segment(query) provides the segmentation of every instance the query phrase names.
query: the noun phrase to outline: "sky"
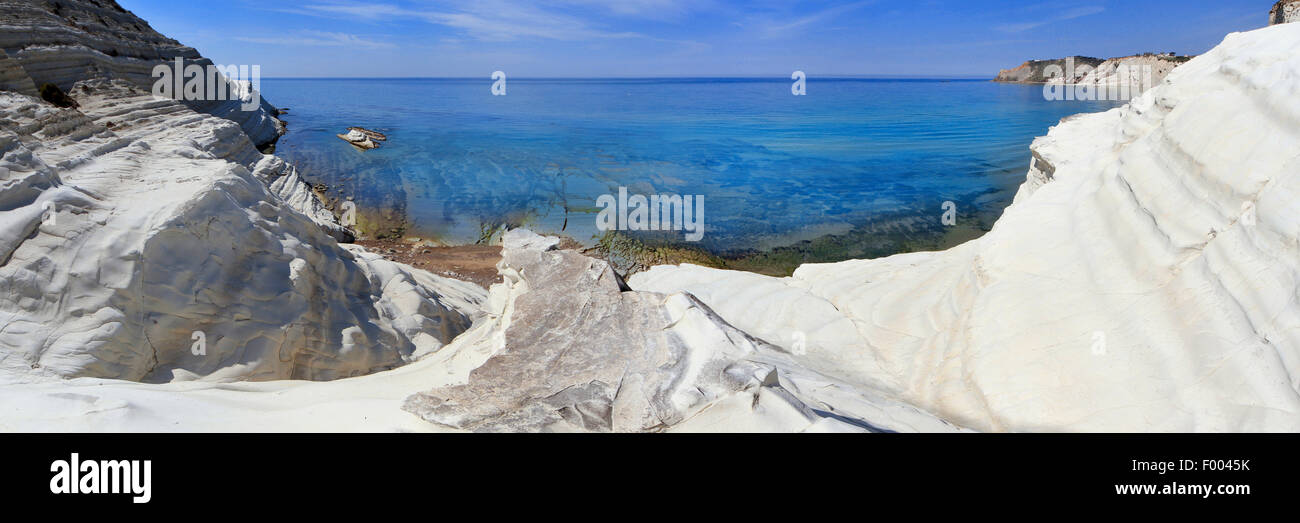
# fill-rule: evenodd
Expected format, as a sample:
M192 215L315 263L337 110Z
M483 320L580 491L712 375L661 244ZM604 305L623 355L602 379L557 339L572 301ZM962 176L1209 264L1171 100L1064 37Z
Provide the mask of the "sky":
M697 77L790 75L795 69L822 76L840 75L987 78L1027 60L1082 55L1106 58L1148 52L1201 53L1220 43L1227 33L1264 27L1273 0L754 0L379 0L230 0L224 1L118 0L160 32L196 49L221 65L261 65L262 77L487 77L499 69L514 77Z

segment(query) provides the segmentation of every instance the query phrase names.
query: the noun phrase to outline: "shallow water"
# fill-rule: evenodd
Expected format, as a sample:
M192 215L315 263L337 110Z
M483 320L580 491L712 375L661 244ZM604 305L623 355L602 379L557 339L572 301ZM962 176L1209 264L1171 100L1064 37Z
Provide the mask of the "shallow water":
M596 199L626 186L631 194L704 195L705 236L700 245L717 252L770 247L829 233L842 233L885 215L913 215L939 222L945 201L960 202L962 215L996 216L1009 202L1029 167L1029 143L1066 115L1110 109L1116 102L1044 101L1041 87L954 80L809 79L806 96L792 96L790 81L745 79L569 80L510 79L506 96L492 96L490 79L264 79L263 94L275 105L288 108L289 134L281 140L277 153L299 164L312 181L328 184L339 194L355 198L363 212L383 207L409 219L408 233L455 243L476 242L486 224L527 225L543 233L564 233L584 242L596 235ZM350 125L383 131L391 138L379 149L362 153L337 138Z

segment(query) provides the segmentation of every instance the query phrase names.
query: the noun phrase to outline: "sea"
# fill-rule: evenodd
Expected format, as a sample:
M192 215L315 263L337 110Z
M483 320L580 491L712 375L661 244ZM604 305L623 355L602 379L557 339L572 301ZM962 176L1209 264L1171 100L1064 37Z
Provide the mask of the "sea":
M834 245L802 257L800 261L826 261L950 246L953 228L963 229L962 241L988 230L1024 180L1031 157L1028 145L1065 117L1079 113L1105 111L1121 104L1108 101L1048 101L1041 86L1002 84L976 79L808 78L800 96L786 78L511 79L502 86L486 76L480 79L263 79L261 92L273 104L284 109L289 130L276 149L338 204L351 200L374 234L400 234L448 245L490 242L505 228L523 227L592 244L613 229L655 244L674 244L734 258L803 245ZM662 216L663 231L644 232L645 223L602 222L601 210L622 206L619 196L695 196L702 233L693 238ZM361 151L337 137L353 125L379 131L389 138L379 149Z

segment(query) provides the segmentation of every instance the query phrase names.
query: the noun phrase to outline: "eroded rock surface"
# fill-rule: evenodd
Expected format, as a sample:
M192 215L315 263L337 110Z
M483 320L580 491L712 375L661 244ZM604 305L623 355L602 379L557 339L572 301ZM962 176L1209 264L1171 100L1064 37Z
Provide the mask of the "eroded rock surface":
M511 294L501 316L503 347L470 375L469 384L432 391L409 399L406 407L427 420L460 428L488 430L538 430L562 424L577 429L603 431L639 431L671 426L723 395L760 386L773 368L727 357L727 351L742 355L759 342L733 329L719 331L731 345L724 351L702 351L672 327L685 309L703 306L685 295L668 296L651 293L624 292L623 284L607 264L571 251L554 251L554 244L520 230L509 234L502 264L507 281L493 292Z
M32 96L0 91L0 235L0 379L99 377L134 381L307 379L328 380L394 368L439 348L469 327L486 294L473 284L445 279L340 247L332 236L342 230L284 162L259 152L240 126L170 100L160 100L125 81L88 80L72 86L79 108L60 109ZM194 348L201 335L206 346Z
M782 350L731 327L695 297L685 293L665 294L631 291L605 262L555 248L558 240L519 230L508 232L501 269L506 281L492 288L493 319L447 351L480 352L487 359L468 374L465 383L439 388L409 397L404 408L432 422L462 429L486 431L574 430L631 432L667 430L688 421L719 404L741 396L752 414L762 403L767 416L780 417L779 430L806 430L816 427L863 428L870 424L853 425L816 411L790 391L793 381L779 370L784 357Z
M152 75L155 66L162 64L171 66L178 57L186 65L208 66L213 64L195 50L157 32L146 22L112 0L0 0L0 71L0 89L31 95L43 84L51 83L68 92L78 82L89 80L119 80L149 93L156 79ZM278 111L259 95L256 110L244 110L240 99L183 102L196 111L224 118L236 122L259 149L272 144L285 132L284 124L276 118Z
M807 355L796 358L800 365L917 406L966 427L988 431L1300 431L1300 220L1300 96L1300 25L1286 24L1228 36L1220 46L1174 70L1165 82L1121 109L1069 118L1034 143L1034 167L1016 199L986 236L948 251L804 266L783 279L690 266L659 267L632 277L631 287L645 292L692 292L735 326L778 345L794 347L790 332L801 332Z

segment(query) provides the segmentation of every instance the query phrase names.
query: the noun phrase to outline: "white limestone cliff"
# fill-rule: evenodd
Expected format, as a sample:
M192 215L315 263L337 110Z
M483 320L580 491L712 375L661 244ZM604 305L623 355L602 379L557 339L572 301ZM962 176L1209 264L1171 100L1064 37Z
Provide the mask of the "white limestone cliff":
M238 125L169 100L160 100L122 81L79 81L71 91L79 108L58 109L34 97L0 91L0 204L5 209L0 226L0 380L90 377L156 382L196 379L223 380L334 379L394 368L441 347L470 326L486 293L472 284L442 278L340 246L330 237L332 217L301 193L293 170L281 161L260 153ZM304 214L284 198L294 198L315 216ZM201 332L203 351L193 346Z
M243 85L243 99L180 102L151 95L153 67L180 57L187 64L209 64L197 52L153 31L148 24L111 1L61 0L43 2L0 0L0 175L0 287L0 382L91 377L134 381L335 379L394 368L438 349L470 326L486 293L471 284L441 278L335 243L351 238L289 163L258 151L284 132L273 107L261 99L250 111L240 103L258 95ZM62 110L34 97L42 84L55 84L77 103Z
M1068 86L1076 92L1069 99L1103 99L1127 101L1162 83L1173 70L1187 61L1189 57L1166 54L1145 54L1101 60L1096 58L1078 56L1062 59L1029 61L1016 68L1000 71L994 82L1043 84L1058 89Z
M150 91L156 79L152 74L155 65L172 65L174 59L181 58L185 64L213 65L194 49L158 33L146 22L111 0L0 0L0 67L0 89L33 95L42 84L51 83L67 92L77 82L94 79L119 80L145 91ZM243 110L241 99L183 102L197 111L228 119L240 125L251 141L260 148L273 144L285 131L284 125L276 118L278 111L261 97L256 110Z
M493 287L487 317L452 343L402 368L331 382L278 381L253 383L177 382L150 385L92 378L0 385L0 430L157 431L394 431L805 432L958 431L963 430L916 408L800 367L787 351L738 331L689 294L667 295L627 290L604 262L554 248L559 240L539 237L526 231L510 231L500 269L506 281ZM425 275L408 284L432 289L437 285Z
M765 431L956 430L950 425L909 406L865 395L816 373L794 366L786 351L736 330L691 294L638 292L628 289L606 262L554 248L558 242L520 230L507 232L501 270L506 282L492 286L488 319L444 351L443 358L474 362L450 367L469 370L443 386L408 397L405 408L436 424L477 431L565 431L634 432L678 430Z
M985 237L948 251L802 267L790 278L781 279L688 266L655 268L629 281L637 290L693 293L739 329L788 348L794 335L806 341L808 355L795 359L809 368L917 406L950 421L982 431L1300 431L1300 233L1300 96L1300 26L1281 25L1229 36L1219 47L1171 72L1167 82L1118 110L1068 119L1034 144L1035 166L1015 202Z
M1077 86L1088 86L1098 90L1110 99L1127 100L1135 97L1163 82L1170 73L1183 63L1186 57L1177 57L1169 55L1158 55L1150 54L1108 59L1104 61L1078 78L1069 79L1061 78L1047 82L1051 84L1071 84Z

